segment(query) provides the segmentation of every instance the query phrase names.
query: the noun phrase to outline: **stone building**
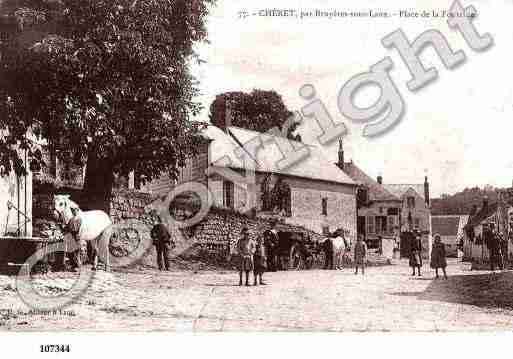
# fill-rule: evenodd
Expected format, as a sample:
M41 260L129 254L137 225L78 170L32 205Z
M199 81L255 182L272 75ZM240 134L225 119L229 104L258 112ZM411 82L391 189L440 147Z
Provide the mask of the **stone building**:
M179 181L173 182L165 178L148 184L147 189L152 194L165 195L175 186L182 182L193 181L205 181L212 196L214 205L221 208L228 208L257 216L277 215L286 223L305 227L317 233L328 232L342 227L354 240L356 233L356 184L352 179L325 158L319 148L283 138L235 127L228 127L225 132L214 126L209 125L202 134L208 141L208 150L192 159L188 165L180 171L183 175ZM284 148L305 154L289 166L283 166ZM245 169L254 169L254 177L248 176ZM253 152L251 143L261 143Z
M358 214L357 213L358 233L364 235L365 239L371 248L379 248L385 252L390 252L390 246L398 246L404 249L408 248L406 243L401 243L401 233L416 230L421 233L424 257L429 257L432 243L431 232L431 214L429 194L429 184L426 176L423 184L385 184L381 175L375 180L371 178L352 161L345 163L342 142L339 142L339 157L337 166L358 184L357 192Z

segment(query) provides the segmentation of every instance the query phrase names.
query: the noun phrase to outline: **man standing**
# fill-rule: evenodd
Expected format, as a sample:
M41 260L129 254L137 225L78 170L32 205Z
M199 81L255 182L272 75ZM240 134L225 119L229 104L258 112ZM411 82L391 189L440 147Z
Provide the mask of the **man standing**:
M267 255L267 267L269 271L276 271L278 266L277 259L278 253L278 236L276 228L276 224L277 223L273 222L270 229L264 231L263 235L264 239L264 244Z
M151 231L151 236L153 243L156 247L157 257L157 263L160 271L164 270L168 271L170 266L169 265L169 252L171 245L171 236L166 226L162 223L162 219L158 215L156 218L156 223L153 227Z
M361 268L361 272L363 276L365 273L365 269L367 252L367 248L366 244L363 240L363 236L359 234L357 241L355 245L354 253L355 271L355 275L359 274L358 273L358 269Z
M498 266L500 270L503 270L504 268L502 257L501 246L497 232L490 232L488 239L488 246L490 254L490 268L493 273Z
M325 255L325 264L324 269L333 269L333 262L334 252L332 239L331 239L329 234L328 234L325 239L322 243L322 247L324 251Z

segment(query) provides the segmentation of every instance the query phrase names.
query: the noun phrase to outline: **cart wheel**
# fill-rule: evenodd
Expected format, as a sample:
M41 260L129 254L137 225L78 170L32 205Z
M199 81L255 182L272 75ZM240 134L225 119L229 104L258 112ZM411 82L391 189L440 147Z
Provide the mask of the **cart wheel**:
M294 245L291 249L290 251L289 262L289 268L293 270L302 270L304 261L300 252L298 248Z
M326 257L324 251L320 251L315 257L315 261L314 266L319 269L320 269L324 268Z
M110 240L109 246L109 250L112 255L116 257L127 257L136 250L139 246L141 242L141 236L138 230L134 228L130 227L122 227L120 230L115 232L112 236Z

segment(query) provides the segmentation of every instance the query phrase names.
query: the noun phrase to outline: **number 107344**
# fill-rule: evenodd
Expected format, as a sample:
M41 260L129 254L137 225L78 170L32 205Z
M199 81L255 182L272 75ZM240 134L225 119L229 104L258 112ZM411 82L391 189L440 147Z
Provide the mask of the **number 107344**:
M62 353L66 352L70 352L70 345L40 345L40 352L44 353L57 352L62 352Z

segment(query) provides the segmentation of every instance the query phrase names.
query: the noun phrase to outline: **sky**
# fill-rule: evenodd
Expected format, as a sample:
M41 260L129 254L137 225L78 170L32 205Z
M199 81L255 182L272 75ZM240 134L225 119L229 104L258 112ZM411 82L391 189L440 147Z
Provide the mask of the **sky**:
M396 13L402 10L417 11L448 10L453 1L373 0L287 0L275 1L219 0L208 21L209 43L198 46L198 52L205 63L194 68L201 92L199 99L205 108L198 120L208 121L208 108L216 95L228 91L250 91L254 88L277 91L291 111L300 110L307 102L297 94L303 84L312 84L334 120L347 125L348 133L343 139L346 160L352 160L372 178L382 174L384 183L421 183L428 175L433 198L444 193L453 193L468 187L490 185L502 187L511 186L513 179L513 159L508 150L513 132L513 72L510 68L513 55L513 27L511 23L513 4L510 0L462 0L462 6L474 5L479 14L474 24L480 34L488 33L494 38L494 46L483 52L475 52L466 43L460 33L449 28L445 18L403 18L396 16L385 18L307 18L252 16L241 18L241 12L252 13L267 9L295 9L298 13L316 10L358 11L381 10ZM363 124L352 122L338 111L337 100L340 89L352 77L367 70L387 56L395 63L390 74L406 105L405 115L394 129L381 136L371 139L362 136ZM409 91L406 84L410 77L407 67L394 49L386 49L380 42L383 37L401 28L411 41L426 30L435 29L443 33L454 51L463 50L467 58L464 64L451 70L445 68L433 49L428 48L420 55L426 67L434 66L438 71L438 79L416 92ZM316 141L321 132L315 121L306 119L298 130L304 142L319 145L330 160L337 161L338 142L322 146ZM380 95L378 87L366 87L353 100L361 107L371 106Z

